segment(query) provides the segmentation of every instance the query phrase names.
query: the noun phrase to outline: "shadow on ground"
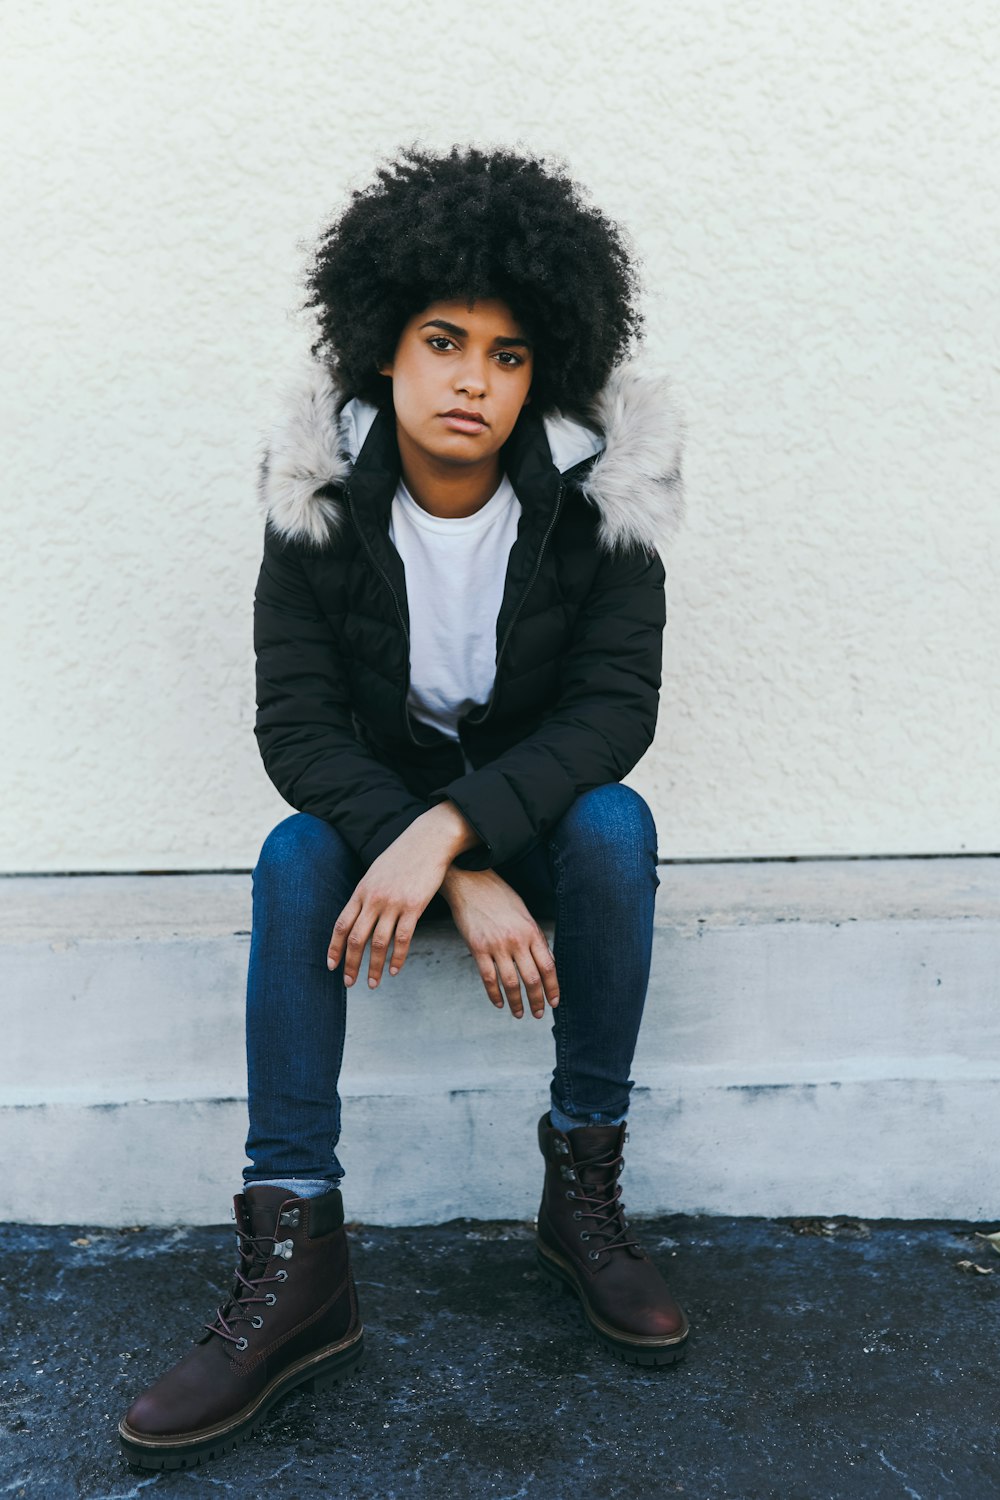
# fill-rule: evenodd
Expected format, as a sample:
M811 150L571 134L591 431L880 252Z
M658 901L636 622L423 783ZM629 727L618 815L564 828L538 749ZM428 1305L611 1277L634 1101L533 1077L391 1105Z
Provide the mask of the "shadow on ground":
M116 1421L133 1396L184 1351L220 1299L234 1259L230 1228L125 1231L5 1226L0 1301L4 1331L0 1370L0 1495L77 1500L226 1492L275 1500L335 1496L358 1500L585 1500L649 1500L683 1494L696 1500L878 1500L881 1496L968 1500L1000 1492L997 1377L1000 1256L968 1226L678 1218L633 1221L691 1315L693 1331L687 1363L655 1372L626 1367L589 1340L574 1299L556 1294L534 1269L531 1226L464 1221L418 1229L353 1229L352 1244L369 1350L365 1369L344 1389L323 1396L292 1392L252 1441L234 1455L189 1472L144 1475L130 1470L117 1450ZM996 1274L959 1269L964 1260Z

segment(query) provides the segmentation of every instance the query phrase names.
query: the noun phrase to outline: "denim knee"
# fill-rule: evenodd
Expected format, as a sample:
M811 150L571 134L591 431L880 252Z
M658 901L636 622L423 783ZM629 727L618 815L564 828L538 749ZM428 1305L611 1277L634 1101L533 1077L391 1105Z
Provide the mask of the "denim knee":
M253 870L252 882L254 891L285 891L309 889L324 891L347 882L360 868L360 862L348 842L333 826L311 813L293 813L272 829L265 839Z
M595 842L609 850L619 849L624 853L639 850L652 851L654 858L657 850L657 832L653 815L644 798L632 788L621 783L607 783L581 794L559 823L560 841L564 851L578 842L585 848L593 848Z
M336 864L339 858L349 858L351 852L342 837L328 823L308 813L294 813L275 826L265 839L253 872L254 881L279 879L287 872L301 873L308 868Z

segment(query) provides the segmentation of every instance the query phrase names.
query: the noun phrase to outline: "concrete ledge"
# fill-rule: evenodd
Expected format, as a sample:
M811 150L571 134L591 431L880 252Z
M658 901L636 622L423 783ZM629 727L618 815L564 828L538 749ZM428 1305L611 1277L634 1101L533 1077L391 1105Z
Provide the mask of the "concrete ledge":
M1000 1058L1000 860L961 858L663 866L652 976L637 1065L626 1197L632 1211L979 1219L995 1214L1000 1188L994 1143ZM6 878L0 884L3 1050L0 1062L0 1217L27 1223L216 1223L239 1181L245 1125L243 998L250 924L249 876ZM535 1210L540 1181L533 1126L546 1101L551 1058L550 1026L495 1013L486 1000L473 960L449 922L419 927L404 975L353 995L343 1080L345 1188L350 1216L377 1224L528 1216Z

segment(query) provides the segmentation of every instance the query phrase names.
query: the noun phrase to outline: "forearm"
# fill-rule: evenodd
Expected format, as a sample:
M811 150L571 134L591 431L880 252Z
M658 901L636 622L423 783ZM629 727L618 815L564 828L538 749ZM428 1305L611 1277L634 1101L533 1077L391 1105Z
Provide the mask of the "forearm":
M494 869L470 870L451 864L440 887L440 893L449 904L453 904L454 899L478 885L502 885L506 884Z
M466 818L452 801L446 800L434 805L417 820L436 838L440 838L449 862L461 853L478 845L481 841L479 836Z

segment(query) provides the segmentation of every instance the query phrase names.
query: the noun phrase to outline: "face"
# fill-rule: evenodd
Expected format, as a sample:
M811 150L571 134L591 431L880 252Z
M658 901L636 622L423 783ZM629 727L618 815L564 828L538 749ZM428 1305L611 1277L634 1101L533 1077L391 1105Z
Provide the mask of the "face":
M471 305L460 299L435 302L410 318L402 332L392 361L378 368L393 380L393 399L401 447L446 464L473 465L492 459L510 434L529 393L533 369L532 349L525 333L503 300L481 299Z

